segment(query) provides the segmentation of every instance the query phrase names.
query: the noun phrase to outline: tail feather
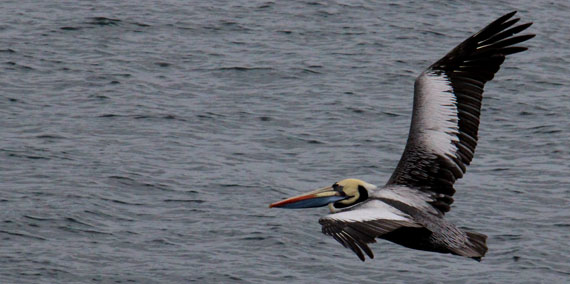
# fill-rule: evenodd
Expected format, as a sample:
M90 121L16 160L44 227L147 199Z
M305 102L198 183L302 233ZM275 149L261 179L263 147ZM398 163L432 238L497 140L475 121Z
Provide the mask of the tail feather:
M459 255L465 256L481 262L481 258L484 256L488 249L486 243L487 237L486 235L474 232L465 232L467 236L468 240L465 245L465 246L455 251Z

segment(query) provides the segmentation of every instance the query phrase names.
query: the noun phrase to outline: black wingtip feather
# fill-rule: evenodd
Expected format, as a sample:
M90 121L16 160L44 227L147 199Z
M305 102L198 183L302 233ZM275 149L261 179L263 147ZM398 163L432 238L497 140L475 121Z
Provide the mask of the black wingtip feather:
M509 19L514 15L518 12L517 11L513 11L503 16L502 16L491 23L477 33L472 36L473 39L486 38L495 33L497 29L498 29ZM479 41L481 40L476 40Z
M526 29L532 25L532 22L524 24L520 25L504 31L480 43L481 45L485 45L493 43L503 39L514 35Z
M509 47L501 49L502 54L507 55L509 55L521 52L528 50L528 48L526 47Z
M533 34L528 34L526 35L522 35L501 40L490 45L491 48L501 48L510 46L523 42L532 38L536 36ZM480 48L486 48L484 47L486 46L482 47Z

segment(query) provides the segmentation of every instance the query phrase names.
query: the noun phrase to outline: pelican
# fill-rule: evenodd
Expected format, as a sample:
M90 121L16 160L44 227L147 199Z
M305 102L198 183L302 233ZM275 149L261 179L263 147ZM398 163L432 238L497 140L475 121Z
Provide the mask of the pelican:
M412 249L457 255L480 261L488 249L486 244L487 236L480 233L462 230L444 218L454 200L454 182L462 177L473 158L478 138L478 130L484 84L492 79L508 55L525 51L526 47L516 45L532 38L534 34L516 35L528 28L532 23L515 25L519 20L514 11L497 19L461 43L442 58L430 66L416 78L414 88L413 112L407 143L398 165L386 184L382 188L358 179L344 179L326 187L270 204L269 207L288 208L304 208L328 206L331 213L319 219L324 234L331 236L345 247L350 249L364 262L366 254L371 259L375 256L367 244L374 243L378 237Z

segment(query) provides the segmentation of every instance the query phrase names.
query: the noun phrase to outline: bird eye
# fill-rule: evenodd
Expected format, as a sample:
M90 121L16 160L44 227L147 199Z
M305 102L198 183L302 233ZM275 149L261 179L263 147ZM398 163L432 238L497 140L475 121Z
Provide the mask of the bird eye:
M334 183L332 186L332 187L334 191L338 191L338 192L342 191L343 187L344 186L339 185L338 183Z

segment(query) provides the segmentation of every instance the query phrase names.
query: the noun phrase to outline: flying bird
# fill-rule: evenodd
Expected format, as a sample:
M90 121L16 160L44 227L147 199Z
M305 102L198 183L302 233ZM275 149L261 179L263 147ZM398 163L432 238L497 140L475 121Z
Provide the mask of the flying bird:
M507 56L527 50L527 48L515 45L533 38L534 34L516 35L528 28L532 23L515 25L519 20L514 11L499 18L461 43L419 75L415 81L412 119L408 139L402 156L394 172L382 188L358 179L345 179L323 188L273 203L268 207L291 208L304 208L328 206L332 213L319 219L324 234L331 236L345 247L350 249L364 262L366 253L370 259L375 256L367 244L376 242L376 238L387 240L409 248L440 253L449 253L474 259L480 261L487 251L486 235L476 232L464 231L444 218L454 200L454 182L463 176L474 155L477 142L483 90L485 83L492 80Z

